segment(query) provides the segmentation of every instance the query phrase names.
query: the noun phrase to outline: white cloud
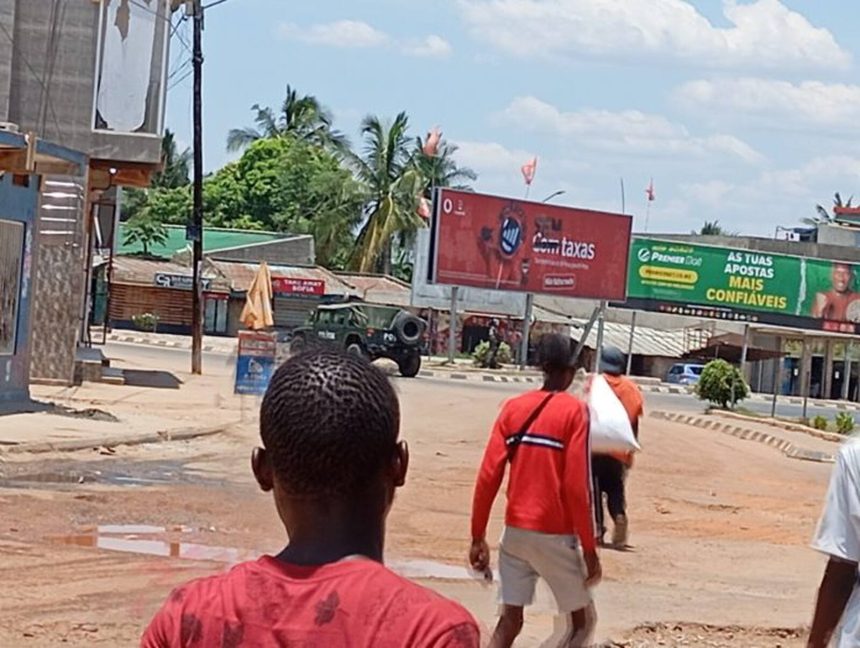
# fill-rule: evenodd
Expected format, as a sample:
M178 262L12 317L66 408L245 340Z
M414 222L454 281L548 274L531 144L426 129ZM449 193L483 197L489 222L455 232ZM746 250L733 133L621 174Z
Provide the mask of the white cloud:
M764 118L775 124L795 123L821 127L852 129L860 128L860 86L854 85L806 81L795 84L784 81L746 77L733 79L699 80L691 81L680 86L674 93L676 100L686 107L712 111L721 116L745 115Z
M447 58L452 54L453 49L450 43L438 35L430 35L418 42L408 43L403 46L403 53L413 56L431 58Z
M433 34L427 36L422 39L398 41L386 33L363 21L341 20L328 23L322 23L304 27L291 23L282 23L278 28L278 32L282 38L302 42L307 44L341 48L372 48L394 46L405 55L428 58L448 58L454 51L450 43L440 36Z
M772 68L847 68L851 62L851 55L837 43L831 32L814 26L800 13L793 11L777 0L759 0L746 4L723 0L723 14L731 26L724 28L715 26L689 2L680 0L458 0L461 12L473 35L512 55L532 58L593 56L605 58L638 60L643 56L672 57L695 64L718 68L745 66Z
M613 152L642 153L658 155L689 155L720 154L733 156L749 163L756 163L762 159L761 155L741 140L731 135L719 134L700 137L691 135L684 126L671 122L663 116L649 114L634 110L619 111L595 110L588 109L574 112L563 112L554 106L533 97L518 97L498 116L501 120L525 128L570 138L589 148Z
M383 32L362 21L346 20L341 20L333 22L316 24L308 27L303 27L290 23L284 23L278 28L282 37L301 41L310 44L344 48L367 48L376 47L386 44L389 40L389 36Z
M509 172L513 174L519 174L520 167L535 155L523 150L511 150L496 142L457 141L458 150L455 154L458 163L471 168L479 174L494 172Z

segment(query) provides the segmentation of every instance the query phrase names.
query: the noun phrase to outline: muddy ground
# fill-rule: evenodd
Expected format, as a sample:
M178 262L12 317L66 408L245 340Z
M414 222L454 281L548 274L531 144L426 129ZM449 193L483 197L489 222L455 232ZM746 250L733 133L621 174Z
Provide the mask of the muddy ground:
M240 560L282 548L284 537L268 497L254 487L248 465L257 430L245 403L245 422L233 425L227 433L193 441L60 454L8 456L0 462L0 591L0 646L132 646L171 587L192 577L215 573ZM802 626L808 622L823 561L808 548L832 466L787 459L773 449L706 430L646 418L642 431L645 448L630 477L631 551L603 553L605 580L596 593L600 617L599 639L617 646L801 646ZM514 387L418 380L397 380L403 406L403 434L413 450L410 480L397 500L389 522L387 557L398 569L463 602L487 628L493 627L495 590L469 578L465 568L472 483L485 440L500 402L517 392ZM160 391L139 392L132 398L101 398L85 390L66 399L83 407L89 399L122 417L159 406ZM206 419L209 408L219 408L221 420L241 411L228 394L228 378L213 402L210 384L197 397L191 383L181 417ZM521 646L537 646L553 627L552 608L544 591L529 615ZM501 497L492 520L491 538L500 535L503 507Z

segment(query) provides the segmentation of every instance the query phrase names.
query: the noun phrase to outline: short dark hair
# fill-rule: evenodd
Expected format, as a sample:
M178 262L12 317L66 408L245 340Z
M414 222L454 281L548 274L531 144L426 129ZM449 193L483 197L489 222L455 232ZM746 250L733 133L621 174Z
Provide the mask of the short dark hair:
M364 359L333 350L311 350L288 360L275 372L262 403L260 419L260 433L278 482L287 493L296 496L338 496L366 492L393 455L398 438L400 417L398 399L386 375Z
M558 334L545 334L541 336L538 345L538 358L540 367L545 371L556 371L568 369L572 367L572 345L569 337Z

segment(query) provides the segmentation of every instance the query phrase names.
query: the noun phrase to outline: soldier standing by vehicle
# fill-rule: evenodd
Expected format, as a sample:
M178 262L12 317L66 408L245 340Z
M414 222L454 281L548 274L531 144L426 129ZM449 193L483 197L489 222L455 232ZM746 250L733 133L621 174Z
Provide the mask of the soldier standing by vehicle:
M495 369L499 368L497 360L501 339L498 319L494 318L490 320L489 333L489 351L486 357L485 366L486 368Z

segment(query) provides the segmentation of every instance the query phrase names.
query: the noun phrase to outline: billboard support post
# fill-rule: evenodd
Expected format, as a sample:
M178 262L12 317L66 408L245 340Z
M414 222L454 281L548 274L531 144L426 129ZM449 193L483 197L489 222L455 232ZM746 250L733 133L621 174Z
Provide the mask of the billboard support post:
M533 310L534 295L531 293L526 294L526 301L525 310L522 328L522 336L520 352L519 367L521 371L525 369L528 359L528 354L530 334L531 322Z
M605 301L601 301L598 309L597 330L597 335L593 370L595 374L600 372L600 367L603 343L604 335L604 327L606 303Z
M808 400L811 378L811 360L808 339L805 335L802 339L802 356L801 363L802 367L801 386L803 400L802 415L803 420L807 418Z
M771 406L771 418L775 418L776 414L777 399L780 388L781 373L783 360L781 355L774 359L773 384L773 396ZM778 349L781 353L783 349L783 342L781 337L777 337L776 340Z
M456 342L457 312L458 286L452 286L451 291L451 301L449 317L449 330L448 353L448 363L454 365L455 356Z
M851 353L853 349L853 340L850 340L845 346L843 369L843 378L841 394L842 400L848 401L849 396L850 383L852 372L852 362Z
M626 375L628 376L631 374L633 353L633 348L635 333L637 315L637 311L634 310L632 314L631 325L628 348L627 355Z
M584 347L588 337L597 319L600 309L598 306L594 310L585 328L584 328L576 347L572 359L572 363L576 363Z

